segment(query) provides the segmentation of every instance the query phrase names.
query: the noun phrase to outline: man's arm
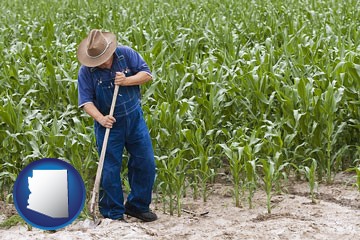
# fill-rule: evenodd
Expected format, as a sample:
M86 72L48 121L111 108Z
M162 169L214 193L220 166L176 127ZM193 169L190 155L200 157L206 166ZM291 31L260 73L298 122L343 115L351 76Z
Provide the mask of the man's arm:
M152 76L148 73L144 71L141 71L132 76L126 77L124 73L120 72L118 72L116 73L115 82L116 85L125 86L141 85L151 80L152 80Z

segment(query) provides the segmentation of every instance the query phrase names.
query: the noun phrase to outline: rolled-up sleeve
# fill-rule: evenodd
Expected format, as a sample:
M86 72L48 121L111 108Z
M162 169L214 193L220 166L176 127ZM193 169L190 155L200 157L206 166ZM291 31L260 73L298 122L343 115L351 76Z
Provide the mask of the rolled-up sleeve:
M126 55L126 59L128 59L128 64L131 71L136 74L137 73L143 71L141 72L145 72L151 76L152 76L152 74L148 65L144 60L140 54L131 48L129 47L125 47Z
M86 103L94 103L95 95L94 85L93 85L89 69L86 67L82 66L79 70L78 77L78 106L79 108L83 107Z

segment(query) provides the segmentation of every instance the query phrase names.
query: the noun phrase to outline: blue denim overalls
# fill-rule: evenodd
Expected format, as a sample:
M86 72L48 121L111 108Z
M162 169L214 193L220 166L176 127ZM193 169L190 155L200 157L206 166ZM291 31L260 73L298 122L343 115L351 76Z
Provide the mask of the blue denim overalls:
M123 217L124 209L124 200L120 175L124 146L130 155L128 165L128 178L131 190L127 200L130 205L134 207L140 212L148 212L151 201L152 189L155 176L155 165L153 149L148 129L146 125L140 103L140 93L139 86L134 86L128 87L120 86L114 113L116 121L111 128L106 151L99 196L99 209L101 214L106 218L117 219ZM116 72L125 72L126 76L134 75L127 69L125 59L118 48L116 51L117 59L114 55L114 60L111 70L107 70L97 69L92 72L97 81L96 94L96 106L103 115L108 115L110 110L114 88L114 80ZM95 121L95 133L99 155L100 155L106 128L102 127L99 123Z

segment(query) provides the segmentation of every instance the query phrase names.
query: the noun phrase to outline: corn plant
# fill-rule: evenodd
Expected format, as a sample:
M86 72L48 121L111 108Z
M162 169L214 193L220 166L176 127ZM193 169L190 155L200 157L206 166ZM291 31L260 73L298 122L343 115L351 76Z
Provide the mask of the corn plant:
M245 173L246 177L244 182L246 183L244 184L248 191L248 200L249 208L251 209L253 208L252 199L254 195L255 191L257 187L257 180L258 182L256 170L257 172L257 162L258 160L256 156L260 151L262 147L263 143L260 139L256 137L257 132L255 129L251 134L251 135L245 143L244 149L245 165Z
M306 166L304 166L301 170L305 175L308 181L310 193L312 203L316 203L315 196L315 188L317 188L316 174L317 162L315 159L311 159L311 162L310 167Z
M267 202L266 200L267 207L267 211L270 215L271 213L271 200L272 194L271 196L275 174L275 165L273 161L269 159L268 160L264 159L261 159L262 168L263 170L263 174L264 174L262 179L264 183L264 187L267 197Z
M194 198L198 197L197 196L197 188L198 182L201 187L203 201L206 202L208 193L207 192L207 185L215 175L215 171L209 162L213 159L212 155L214 151L213 147L211 143L206 143L207 139L203 132L205 128L202 124L196 130L194 135L189 129L184 129L182 132L186 140L189 144L189 149L191 153L194 157L190 161L190 165L193 173L191 186L193 187L194 193Z
M333 83L329 85L324 98L324 109L323 113L325 114L327 122L325 120L326 126L326 131L325 129L327 143L326 146L326 174L327 178L326 179L329 184L332 180L332 172L333 172L332 168L336 159L336 158L332 156L333 146L336 144L337 136L333 136L336 135L341 134L346 123L340 123L336 132L335 126L338 124L335 124L335 118L334 114L336 113L338 104L341 100L343 94L344 88L334 89Z
M253 207L252 201L256 187L257 184L255 183L257 182L256 177L256 160L251 160L253 161L248 161L245 163L246 181L245 185L248 190L248 200L249 208L252 209Z
M181 201L185 187L185 180L187 168L187 164L182 157L183 152L179 149L175 149L169 154L170 158L165 156L157 160L158 169L157 180L161 186L163 196L168 196L170 216L174 214L174 206L176 206L177 214L179 216L181 216ZM174 204L174 195L176 198L176 204ZM164 205L167 200L163 199ZM164 212L165 210L165 204L164 206Z
M230 146L229 146L225 144L219 144L219 146L223 149L225 154L227 157L229 162L229 166L231 175L231 179L233 184L234 189L233 190L235 201L235 205L236 207L240 207L240 197L241 192L240 191L242 187L241 184L241 174L245 166L244 167L243 158L242 160L243 156L244 147L239 146L239 143L235 142L232 142Z
M358 167L349 168L345 171L350 172L354 171L356 175L355 176L356 179L355 184L360 192L360 166L356 166Z

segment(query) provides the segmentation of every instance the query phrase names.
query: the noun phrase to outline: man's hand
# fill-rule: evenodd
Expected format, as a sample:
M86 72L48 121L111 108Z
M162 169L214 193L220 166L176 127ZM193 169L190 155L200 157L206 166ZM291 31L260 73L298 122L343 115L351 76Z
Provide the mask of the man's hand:
M100 120L99 122L103 127L108 128L112 128L114 122L115 124L116 120L113 116L105 115L107 116L103 116Z
M105 116L101 113L99 111L92 102L88 102L90 103L86 103L83 107L86 113L87 113L92 117L93 117L95 121L96 121L104 127L107 128L112 128L113 123L117 121L116 120L114 117L107 115Z
M120 72L117 72L115 78L115 84L121 86L126 86L127 84L127 78L124 73Z

